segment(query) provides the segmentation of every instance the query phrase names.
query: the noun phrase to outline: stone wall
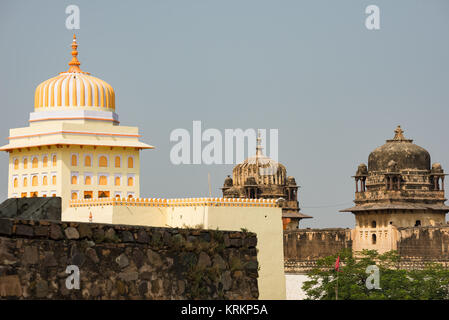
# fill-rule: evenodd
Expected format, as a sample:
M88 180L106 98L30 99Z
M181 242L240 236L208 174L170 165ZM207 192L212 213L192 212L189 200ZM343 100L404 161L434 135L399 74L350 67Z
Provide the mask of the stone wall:
M52 220L61 221L61 197L33 197L31 198L10 198L4 201L0 205L0 218L16 218L21 219L44 220Z
M288 231L284 231L284 268L286 273L305 273L316 265L316 261L320 258L332 255L344 248L352 248L352 242L351 229L343 229L338 228L334 229L303 229Z
M1 218L0 223L0 298L37 299L235 299L258 299L258 286L257 239L255 233L128 226L86 223L68 223L52 221L35 221ZM80 271L80 289L66 289L66 279L71 275L65 271L68 265L77 265Z
M449 226L437 226L433 227L421 227L399 228L398 231L398 241L397 250L401 258L401 264L406 268L419 268L428 262L439 262L447 266L449 265Z

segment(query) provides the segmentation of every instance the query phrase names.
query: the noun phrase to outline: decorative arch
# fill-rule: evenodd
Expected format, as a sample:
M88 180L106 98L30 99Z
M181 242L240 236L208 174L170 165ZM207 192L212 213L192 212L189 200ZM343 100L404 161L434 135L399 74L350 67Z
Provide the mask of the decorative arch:
M100 156L99 159L99 167L108 167L108 161L107 157L103 155L104 156Z
M115 166L116 168L120 168L121 166L121 160L120 156L116 156L114 162L115 162Z
M84 159L84 166L87 167L91 167L92 165L92 157L90 155L86 155Z

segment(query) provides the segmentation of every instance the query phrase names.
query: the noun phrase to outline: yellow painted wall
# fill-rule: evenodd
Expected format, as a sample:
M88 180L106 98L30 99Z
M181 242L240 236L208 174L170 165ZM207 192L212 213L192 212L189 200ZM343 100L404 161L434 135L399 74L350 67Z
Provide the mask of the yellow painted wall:
M99 191L109 191L111 197L115 197L116 193L120 192L120 198L127 198L130 193L135 197L140 197L140 181L139 177L140 167L139 151L134 148L113 147L71 146L62 146L38 147L13 150L10 154L9 165L8 198L21 197L24 192L29 198L32 192L37 192L37 196L50 196L54 195L62 197L62 208L64 213L72 196L72 192L77 192L78 199L84 198L84 191L92 191L93 197L97 199ZM108 167L99 167L99 158L102 154L108 157ZM99 174L105 174L109 176L107 185L99 185ZM84 158L87 154L92 158L92 166L88 167L84 166ZM121 175L121 185L115 186L115 175ZM121 156L120 167L115 167L115 156ZM91 185L85 185L85 179L86 175L91 175ZM128 168L128 157L133 157L133 168ZM76 165L72 167L72 155L76 155L78 160ZM37 176L38 185L32 186L32 176ZM133 177L133 185L128 187L128 175ZM37 168L33 167L32 160L35 156L38 160ZM48 156L47 167L44 167L43 159L44 155ZM77 183L72 185L72 174L77 176ZM19 167L15 170L14 165L15 158L19 160ZM23 186L23 179L26 175L28 180L27 187ZM52 158L55 154L58 162L53 167ZM18 186L14 187L14 177L18 177ZM47 175L47 185L43 185L43 177ZM27 169L24 168L24 158L27 158ZM56 175L56 184L53 184L52 175Z

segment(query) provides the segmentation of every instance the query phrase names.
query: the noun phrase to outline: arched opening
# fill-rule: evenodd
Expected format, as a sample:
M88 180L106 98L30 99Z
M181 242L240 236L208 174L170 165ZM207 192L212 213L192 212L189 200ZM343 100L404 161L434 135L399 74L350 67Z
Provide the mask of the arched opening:
M24 169L27 169L27 164L28 162L26 158L23 160L23 163Z
M72 200L76 200L78 197L78 196L76 192L72 192L71 197Z
M14 161L14 168L16 171L19 167L19 161L20 160L16 159Z
M415 227L421 226L421 220L416 220L415 223Z
M37 186L38 184L38 177L37 176L33 176L32 179L32 186Z
M84 166L89 167L93 166L92 165L92 160L90 156L85 156Z
M77 166L77 157L76 155L72 155L71 158L71 165L73 166Z
M52 178L52 184L55 185L56 185L56 175L53 175Z
M90 176L86 176L85 179L85 185L91 185L91 177Z
M25 177L23 180L23 186L26 187L27 187L28 181L29 180Z
M128 180L128 186L133 186L133 177L129 177Z
M43 185L47 185L48 184L48 180L47 176L44 176L43 179Z
M372 221L371 226L372 228L376 228L377 224L376 221Z
M100 176L99 181L99 185L107 185L107 177L105 176Z
M249 192L249 198L254 199L256 198L255 191L254 189L250 189Z
M71 184L77 184L77 175L76 177L75 175L71 177Z
M108 161L106 156L101 156L99 159L99 166L102 167L107 167L108 165Z
M18 186L18 178L14 178L14 180L13 184L16 189Z
M115 186L120 186L120 179L121 181L120 177L116 176L118 177L115 177Z
M128 157L128 168L133 168L133 164L134 166L133 161L133 157Z
M32 160L32 168L37 168L38 166L38 158L36 157L35 156Z
M116 168L120 168L121 166L121 160L119 156L116 156L115 159L115 166Z
M48 165L48 157L46 156L44 156L43 161L43 167L47 167Z
M57 164L57 159L56 155L53 155L52 160L52 165L55 167Z
M376 234L372 234L372 244L375 245L377 241L377 238Z

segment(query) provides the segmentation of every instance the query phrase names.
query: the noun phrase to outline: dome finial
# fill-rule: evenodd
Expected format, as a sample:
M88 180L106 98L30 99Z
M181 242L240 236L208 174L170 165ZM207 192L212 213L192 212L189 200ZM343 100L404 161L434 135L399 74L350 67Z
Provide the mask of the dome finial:
M261 145L261 134L259 129L258 131L257 141L256 150L256 156L260 156L264 154L262 154L262 149L263 149Z
M406 140L403 134L404 132L399 124L395 130L394 129L395 135L393 139L394 140Z
M72 50L71 55L72 53L72 59L69 63L70 68L69 68L68 72L79 73L81 73L82 72L80 68L79 67L80 63L77 58L78 53L77 49L78 45L76 40L76 36L74 33L73 37L72 46L71 44Z

